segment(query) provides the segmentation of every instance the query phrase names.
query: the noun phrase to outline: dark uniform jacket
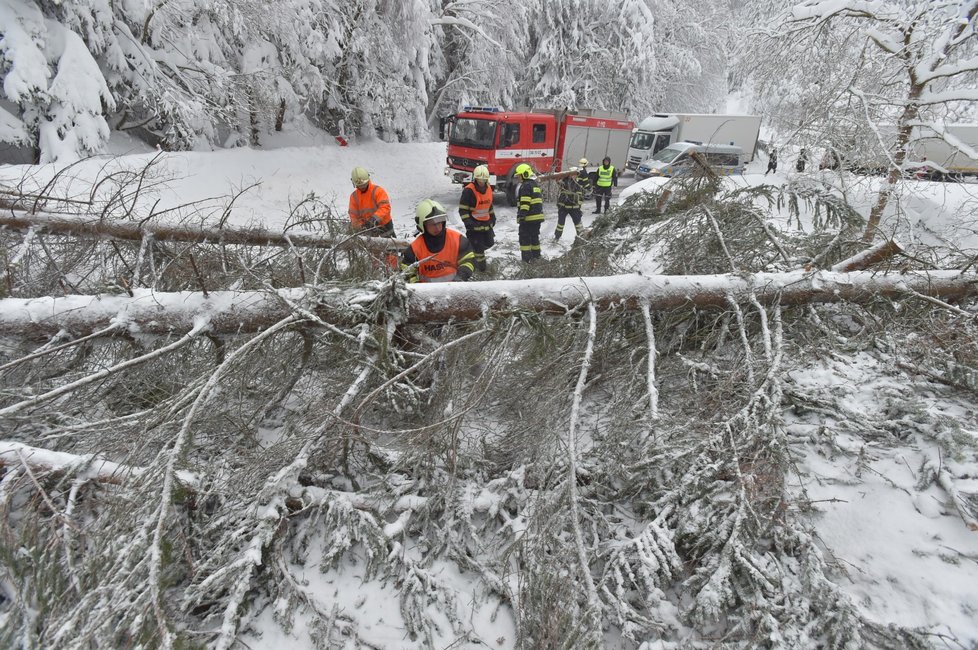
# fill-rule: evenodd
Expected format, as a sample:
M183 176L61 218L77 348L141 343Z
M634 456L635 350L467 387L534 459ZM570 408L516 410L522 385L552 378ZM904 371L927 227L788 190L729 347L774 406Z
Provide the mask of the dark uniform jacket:
M517 222L532 221L540 221L544 220L542 191L536 180L531 178L523 181L519 187L518 200Z

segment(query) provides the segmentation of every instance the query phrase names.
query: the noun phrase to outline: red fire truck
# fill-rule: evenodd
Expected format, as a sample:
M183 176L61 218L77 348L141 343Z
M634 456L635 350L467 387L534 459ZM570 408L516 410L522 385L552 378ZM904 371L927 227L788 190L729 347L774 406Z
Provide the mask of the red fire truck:
M577 165L580 158L586 158L596 166L607 155L618 169L624 170L629 143L634 124L623 115L596 110L511 112L493 107L466 107L463 111L442 120L442 139L448 139L446 174L457 184L470 181L472 169L481 164L487 164L491 175L490 182L511 204L515 205L513 171L520 163L528 163L539 173L564 170Z

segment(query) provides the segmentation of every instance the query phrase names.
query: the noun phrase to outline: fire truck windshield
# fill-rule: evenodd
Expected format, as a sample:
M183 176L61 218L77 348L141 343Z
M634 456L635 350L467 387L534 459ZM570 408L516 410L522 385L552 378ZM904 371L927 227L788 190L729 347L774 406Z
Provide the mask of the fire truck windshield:
M455 121L452 128L449 142L454 145L484 149L490 149L494 147L497 122L483 119L460 118Z

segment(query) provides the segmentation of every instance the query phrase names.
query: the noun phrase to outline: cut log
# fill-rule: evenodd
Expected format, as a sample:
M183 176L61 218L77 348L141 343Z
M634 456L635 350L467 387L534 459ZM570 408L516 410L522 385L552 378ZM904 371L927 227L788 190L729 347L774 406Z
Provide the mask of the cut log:
M889 258L903 251L903 247L893 239L879 242L849 258L841 261L831 267L831 271L836 272L847 272L865 269L879 262Z
M978 293L978 274L950 270L883 274L864 271L845 273L798 270L784 273L734 274L691 276L641 275L406 285L406 312L399 318L408 323L478 320L488 313L505 315L522 311L562 314L589 300L599 309L639 309L643 304L654 310L696 307L727 309L730 297L739 302L755 296L761 303L791 305L822 302L866 302L879 298L899 299L917 293L956 302ZM300 304L326 322L341 324L364 323L383 311L373 304L386 297L384 282L373 282L355 286L329 285L313 288L282 289L277 292L241 291L212 291L205 297L199 292L158 293L148 289L134 290L133 295L74 296L0 300L0 334L45 339L63 330L75 336L85 336L118 321L126 324L130 332L160 335L183 335L192 329L196 319L207 317L213 334L253 333L265 329L293 312L289 304Z

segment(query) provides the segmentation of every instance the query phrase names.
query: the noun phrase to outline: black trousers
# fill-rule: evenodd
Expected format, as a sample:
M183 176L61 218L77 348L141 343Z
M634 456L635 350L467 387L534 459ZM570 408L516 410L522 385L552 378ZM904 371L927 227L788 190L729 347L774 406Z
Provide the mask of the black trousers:
M540 241L539 235L543 220L536 220L534 221L524 221L519 223L518 230L518 234L522 261L527 262L531 262L542 257Z
M602 196L604 201L604 211L607 212L610 206L610 202L612 187L610 186L606 187L596 186L594 189L594 193L596 204L596 212L601 213Z
M555 231L555 239L559 239L563 233L566 217L570 216L575 227L575 232L580 232L580 227L582 219L582 211L580 207L573 208L562 206L558 206L558 210L557 225Z
M491 227L486 226L478 230L466 228L466 237L469 241L472 247L475 259L474 264L475 269L483 272L487 270L487 264L485 251L494 245L494 233Z

